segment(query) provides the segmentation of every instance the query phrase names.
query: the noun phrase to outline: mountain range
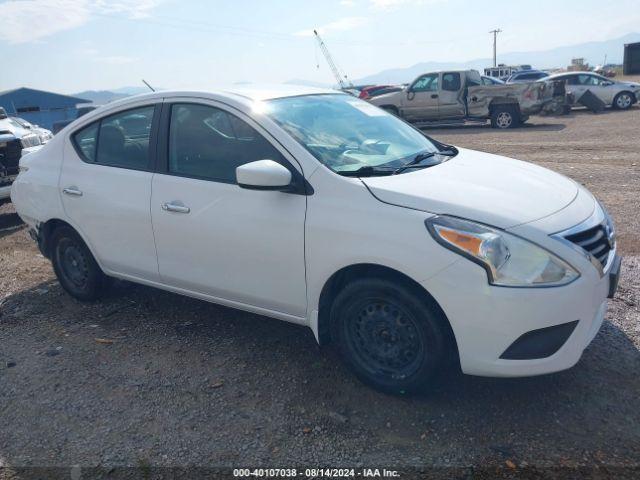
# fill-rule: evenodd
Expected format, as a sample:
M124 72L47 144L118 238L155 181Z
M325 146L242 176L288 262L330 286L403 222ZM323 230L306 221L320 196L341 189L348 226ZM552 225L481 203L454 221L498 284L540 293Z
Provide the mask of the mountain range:
M543 51L513 52L498 55L499 63L510 65L530 64L535 68L542 69L565 67L569 65L572 59L577 57L584 58L587 63L595 66L605 62L615 64L622 64L624 45L628 43L640 42L640 33L630 33L611 40L590 42L560 47ZM492 64L492 58L480 58L474 60L454 62L437 62L429 61L417 63L411 66L389 69L357 79L353 80L353 84L396 84L409 82L419 75L426 72L450 69L475 69L481 71ZM98 104L103 104L133 95L149 91L146 87L123 87L113 90L93 91L91 90L77 93L72 95L90 100ZM304 79L293 79L283 83L325 88L332 88L330 84ZM243 84L250 82L237 82Z
M545 69L567 67L573 58L579 57L584 58L586 62L594 66L603 64L606 56L606 63L621 64L623 60L624 44L640 41L640 33L630 33L616 39L565 46L543 51L514 52L497 55L499 63L509 65L529 64L538 69ZM409 82L419 75L426 72L450 69L475 69L481 71L492 65L492 58L480 58L475 60L456 62L423 62L404 68L397 68L385 70L353 81L354 84L367 84L404 83Z

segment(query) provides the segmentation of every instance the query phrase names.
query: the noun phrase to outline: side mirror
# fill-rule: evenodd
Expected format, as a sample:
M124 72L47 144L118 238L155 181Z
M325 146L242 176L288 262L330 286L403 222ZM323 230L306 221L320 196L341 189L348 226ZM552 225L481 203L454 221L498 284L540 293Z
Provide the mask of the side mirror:
M614 84L615 83L610 81L607 81L603 82L603 85L606 86L610 86Z
M236 179L239 186L243 188L259 190L283 190L290 186L292 181L292 175L290 171L280 164L272 160L259 160L242 165L236 168Z

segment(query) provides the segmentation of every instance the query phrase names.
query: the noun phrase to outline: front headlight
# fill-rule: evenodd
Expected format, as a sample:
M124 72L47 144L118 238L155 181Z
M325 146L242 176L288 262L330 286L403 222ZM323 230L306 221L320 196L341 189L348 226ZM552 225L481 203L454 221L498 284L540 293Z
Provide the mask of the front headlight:
M425 222L429 231L436 241L445 247L483 266L487 272L489 282L493 285L513 287L542 287L566 285L579 277L579 273L567 263L549 251L529 241L497 229L473 222L446 216L435 216Z

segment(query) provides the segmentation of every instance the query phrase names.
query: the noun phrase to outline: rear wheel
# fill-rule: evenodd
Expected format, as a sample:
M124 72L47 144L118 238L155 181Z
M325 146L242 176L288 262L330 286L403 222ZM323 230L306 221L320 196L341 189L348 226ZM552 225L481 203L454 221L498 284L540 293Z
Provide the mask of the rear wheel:
M361 279L348 284L335 299L331 312L331 316L338 345L343 358L359 379L379 390L394 394L410 393L429 389L435 375L444 368L446 363L447 337L441 314L428 303L427 299L418 293L395 282L379 279Z
M492 108L491 119L491 124L493 128L504 129L515 128L519 126L520 122L520 115L516 107L509 105L500 105Z
M51 240L51 257L54 271L62 287L72 296L82 301L94 300L100 297L108 285L108 278L101 270L85 243L75 231L69 227L59 227L53 232Z
M622 92L618 94L614 99L613 104L614 108L621 110L625 110L631 107L633 101L632 94L628 92Z

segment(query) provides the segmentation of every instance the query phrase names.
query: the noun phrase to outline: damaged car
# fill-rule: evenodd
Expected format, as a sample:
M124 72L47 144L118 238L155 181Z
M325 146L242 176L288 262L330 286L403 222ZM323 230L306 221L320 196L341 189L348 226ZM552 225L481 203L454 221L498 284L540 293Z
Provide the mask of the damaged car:
M544 81L521 84L487 85L476 70L458 70L426 73L418 77L408 86L397 92L379 95L368 101L412 123L418 123L422 126L463 123L467 121L491 121L492 127L502 129L517 127L528 119L530 115L545 113L560 113L565 102L563 85Z
M10 196L11 186L19 171L19 161L21 157L25 152L29 152L43 144L39 135L31 131L24 128L11 117L5 116L0 119L0 203L4 203L10 200Z
M617 81L592 72L565 72L548 77L549 80L558 81L565 83L565 88L568 94L567 98L571 99L571 106L584 106L581 102L582 97L588 92L593 95L605 106L620 110L626 110L639 101L640 97L640 83L624 81Z

